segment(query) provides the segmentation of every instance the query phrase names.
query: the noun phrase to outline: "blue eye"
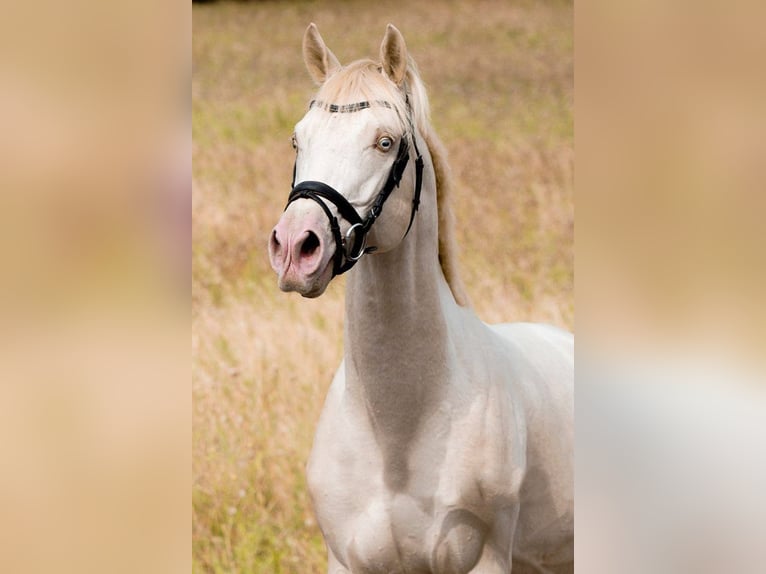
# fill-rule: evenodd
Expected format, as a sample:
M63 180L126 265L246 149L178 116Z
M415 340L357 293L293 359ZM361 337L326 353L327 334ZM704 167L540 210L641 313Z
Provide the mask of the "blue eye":
M387 136L383 136L378 139L376 146L380 151L386 152L391 149L393 145L393 141L391 137Z

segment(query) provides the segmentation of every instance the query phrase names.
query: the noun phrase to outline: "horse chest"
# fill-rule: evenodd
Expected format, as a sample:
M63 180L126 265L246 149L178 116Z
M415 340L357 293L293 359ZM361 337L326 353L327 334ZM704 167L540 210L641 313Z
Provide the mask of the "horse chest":
M467 574L480 559L488 532L486 523L470 512L445 502L440 495L440 475L449 469L410 468L406 486L393 491L385 478L385 463L383 449L358 437L357 440L327 448L321 469L316 464L310 467L310 483L317 516L328 544L339 561L354 574L435 573L448 572L458 574ZM322 453L322 444L315 446Z
M357 513L346 517L345 524L337 524L333 530L326 529L327 539L336 556L353 574L421 574L442 573L467 574L476 564L481 556L488 528L478 517L465 510L430 509L423 507L423 502L404 494L370 496L364 508Z

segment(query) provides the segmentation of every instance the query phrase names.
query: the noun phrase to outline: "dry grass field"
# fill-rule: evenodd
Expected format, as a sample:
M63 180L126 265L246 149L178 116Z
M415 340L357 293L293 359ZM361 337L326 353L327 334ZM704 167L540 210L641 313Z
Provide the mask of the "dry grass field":
M301 38L307 23L314 21L341 62L376 55L387 22L400 28L429 88L433 122L448 149L456 182L455 197L463 276L477 313L488 322L534 319L573 329L573 3L560 1L477 2L469 0L392 2L213 2L193 7L193 439L193 572L315 573L324 570L324 547L310 507L303 470L326 389L342 355L343 279L336 279L322 298L309 300L279 292L265 252L268 236L284 206L289 189L293 157L290 140L294 123L302 117L314 88L301 60Z

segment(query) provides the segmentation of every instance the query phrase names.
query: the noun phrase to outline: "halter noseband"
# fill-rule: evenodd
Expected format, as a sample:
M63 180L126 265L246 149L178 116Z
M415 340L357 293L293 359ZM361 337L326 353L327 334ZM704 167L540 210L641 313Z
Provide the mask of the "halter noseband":
M340 275L351 269L364 254L373 252L378 248L366 246L367 236L372 226L381 213L385 202L395 188L398 188L409 161L409 146L406 132L401 139L397 154L384 186L378 194L366 218L363 219L343 195L327 184L317 181L305 181L295 184L297 161L294 167L292 187L285 210L294 201L301 198L311 199L319 205L327 217L336 245L333 266L333 276ZM413 145L416 156L416 182L409 223L404 238L411 229L419 204L422 184L423 160L417 146L415 132L410 118ZM370 101L346 105L321 105L326 110L332 113L347 113L367 109L372 105ZM322 199L326 199L336 206L339 214L352 224L343 237L338 220L327 205ZM392 105L384 101L371 102L392 109ZM319 103L312 101L310 107Z

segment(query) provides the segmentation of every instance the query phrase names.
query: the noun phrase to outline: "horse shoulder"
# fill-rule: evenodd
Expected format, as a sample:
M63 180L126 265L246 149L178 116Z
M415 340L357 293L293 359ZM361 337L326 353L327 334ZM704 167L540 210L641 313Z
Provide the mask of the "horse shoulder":
M514 399L522 403L527 418L532 418L532 424L542 416L552 421L564 422L572 418L574 386L574 339L572 334L549 325L528 323L508 323L490 326L490 329L502 340L506 350L507 362L507 383L511 386Z
M346 407L346 393L345 366L342 362L330 386L316 430L312 448L307 465L307 476L308 486L319 525L331 553L339 558L346 555L347 542L354 537L354 521L349 518L363 515L367 510L371 490L377 490L374 479L381 474L382 463L372 434L367 424Z
M574 362L573 355L574 342L572 334L547 325L518 323L494 326L493 330L506 341L512 361L510 382L523 404L526 433L527 459L526 474L521 493L522 513L519 519L515 547L535 556L537 548L546 548L545 556L556 561L567 561L572 551L573 509L573 472L574 420L573 397Z
M368 470L370 461L361 461L359 453L370 452L367 442L374 440L364 421L346 408L344 400L346 392L345 369L343 361L337 371L329 388L319 420L316 427L313 446L308 461L307 468L310 488L319 490L335 484L342 483L357 471L360 463Z

